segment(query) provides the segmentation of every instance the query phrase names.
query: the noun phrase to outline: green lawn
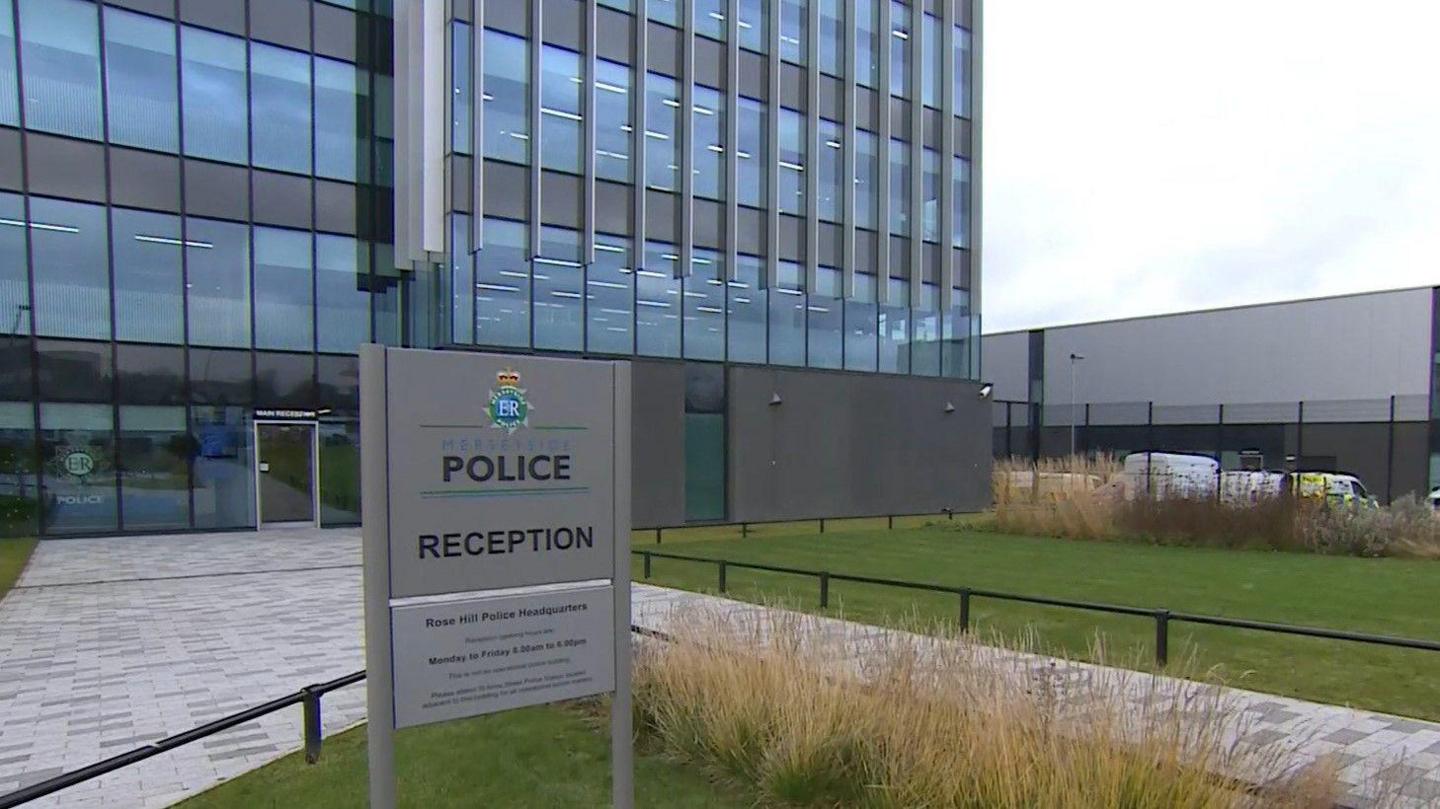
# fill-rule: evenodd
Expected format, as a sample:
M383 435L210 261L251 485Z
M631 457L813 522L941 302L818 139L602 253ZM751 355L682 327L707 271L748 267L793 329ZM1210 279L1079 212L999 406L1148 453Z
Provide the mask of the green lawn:
M1073 541L999 535L944 527L816 533L742 539L697 539L673 545L669 536L659 546L637 534L634 548L1045 596L1440 640L1440 562L1418 560L1362 559L1256 551L1235 551ZM1440 652L1402 650L1257 632L1171 623L1171 663L1216 670L1234 686L1440 721ZM1108 662L1146 667L1153 661L1154 620L979 599L971 606L978 633L1001 633L1009 642L1027 632L1044 649L1085 656L1098 634L1105 639ZM957 618L958 597L831 581L830 612L874 624ZM729 569L729 596L818 610L818 585L814 578ZM713 592L717 586L715 565L656 559L650 583ZM632 566L638 582L643 576L639 557Z
M32 538L0 538L0 598L4 597L18 579L36 545L36 540Z
M398 732L396 752L399 806L432 809L471 807L542 807L546 809L588 809L610 805L608 724L583 714L575 707L542 706ZM181 809L350 809L367 806L366 728L361 727L325 740L320 762L307 766L301 753L295 753L177 805ZM635 777L637 806L660 809L741 809L754 804L694 771L637 750Z

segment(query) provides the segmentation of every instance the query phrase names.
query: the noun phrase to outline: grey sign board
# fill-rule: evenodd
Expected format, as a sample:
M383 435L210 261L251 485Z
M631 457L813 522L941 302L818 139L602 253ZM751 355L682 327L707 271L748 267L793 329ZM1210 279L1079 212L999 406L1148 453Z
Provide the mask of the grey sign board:
M362 512L371 808L394 809L393 731L405 727L612 691L612 800L617 808L633 805L629 626L630 398L629 363L448 351L409 350L367 345L361 351Z

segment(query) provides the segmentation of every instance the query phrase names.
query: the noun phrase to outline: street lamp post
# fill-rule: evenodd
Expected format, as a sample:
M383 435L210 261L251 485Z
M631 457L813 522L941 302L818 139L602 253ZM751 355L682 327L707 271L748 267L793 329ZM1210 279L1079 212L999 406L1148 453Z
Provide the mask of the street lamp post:
M1076 373L1077 363L1085 359L1084 355L1072 352L1069 356L1070 364L1070 453L1072 460L1076 453L1076 407L1077 403L1076 390Z

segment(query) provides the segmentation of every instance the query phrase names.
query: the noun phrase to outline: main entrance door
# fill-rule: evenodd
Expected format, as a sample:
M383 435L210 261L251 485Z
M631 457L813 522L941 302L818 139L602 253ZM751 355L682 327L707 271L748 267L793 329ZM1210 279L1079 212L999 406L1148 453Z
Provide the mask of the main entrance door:
M266 422L256 421L256 442L257 512L262 526L280 523L316 525L317 505L318 452L316 424L309 422Z

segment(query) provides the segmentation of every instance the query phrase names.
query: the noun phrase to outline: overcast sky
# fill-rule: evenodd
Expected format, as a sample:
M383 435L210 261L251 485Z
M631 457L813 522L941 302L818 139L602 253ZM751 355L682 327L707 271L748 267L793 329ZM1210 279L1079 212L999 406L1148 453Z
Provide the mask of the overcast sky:
M1440 282L1440 3L1435 0L1213 0L1206 2L1171 0L992 0L986 4L983 311L985 332Z

